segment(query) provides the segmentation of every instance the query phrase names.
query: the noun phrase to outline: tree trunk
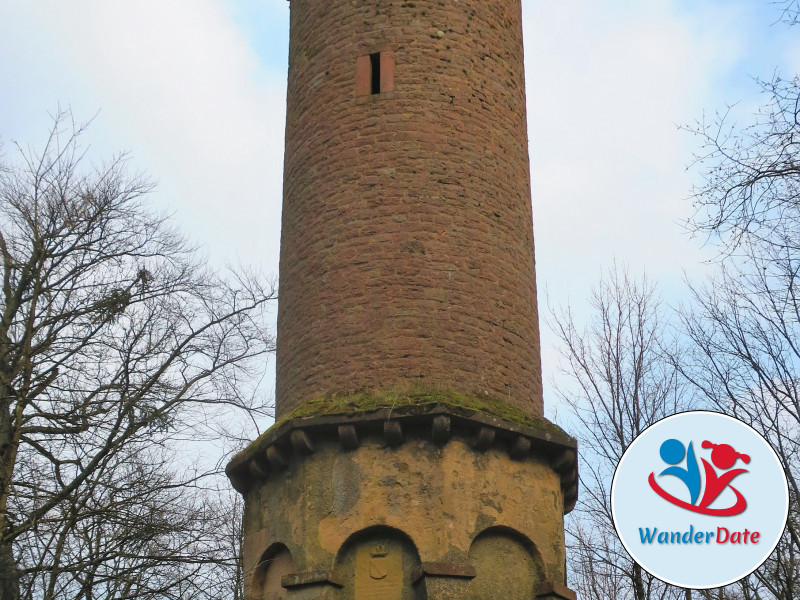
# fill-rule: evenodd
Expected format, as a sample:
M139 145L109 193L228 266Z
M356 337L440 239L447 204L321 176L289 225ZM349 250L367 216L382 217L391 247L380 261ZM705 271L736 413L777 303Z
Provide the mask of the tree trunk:
M10 543L0 544L0 600L19 600L20 596L19 581L19 575L16 563L14 559L12 547Z
M634 563L633 569L634 589L634 593L636 600L647 600L644 588L644 584L642 574L642 568L638 563Z

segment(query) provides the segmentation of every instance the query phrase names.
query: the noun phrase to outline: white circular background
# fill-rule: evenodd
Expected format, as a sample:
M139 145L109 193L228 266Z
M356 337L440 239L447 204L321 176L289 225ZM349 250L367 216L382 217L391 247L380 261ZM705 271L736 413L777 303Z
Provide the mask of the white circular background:
M659 421L640 434L627 449L618 465L612 482L611 503L615 528L626 550L643 568L665 582L682 587L702 589L722 586L742 578L758 568L773 551L783 532L788 514L788 487L781 463L769 444L753 429L734 418L716 412L692 411L677 414ZM738 452L751 456L749 464L738 459L731 469L743 468L748 470L730 482L747 499L747 508L739 515L723 517L698 514L675 505L657 495L648 484L649 473L654 473L657 483L676 498L689 502L689 493L681 480L673 476L658 476L668 465L660 457L660 445L667 439L677 439L687 447L692 442L703 482L700 498L705 487L705 473L701 458L711 463L711 449L702 449L704 439L716 444L729 444ZM695 532L713 531L715 536L707 543L672 544L642 543L639 528L657 528L659 532L687 532L692 525ZM761 534L757 543L737 544L716 542L717 527L724 527L731 531L757 531ZM735 494L727 488L708 508L727 508L735 503ZM686 467L685 459L676 466Z

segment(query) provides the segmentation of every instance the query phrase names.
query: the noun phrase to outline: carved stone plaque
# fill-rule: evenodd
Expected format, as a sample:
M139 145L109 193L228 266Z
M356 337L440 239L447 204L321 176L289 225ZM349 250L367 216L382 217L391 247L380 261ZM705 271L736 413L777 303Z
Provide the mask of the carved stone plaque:
M355 582L355 600L402 600L403 592L402 550L397 546L378 543L371 543L358 548L356 555Z

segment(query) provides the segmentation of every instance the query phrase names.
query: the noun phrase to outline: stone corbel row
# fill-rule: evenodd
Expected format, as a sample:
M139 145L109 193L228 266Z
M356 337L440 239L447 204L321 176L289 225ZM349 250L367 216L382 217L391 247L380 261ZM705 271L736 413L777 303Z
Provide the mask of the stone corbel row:
M428 427L430 438L435 444L444 445L453 437L455 429L477 452L487 452L502 437L509 455L514 460L525 460L532 457L545 458L559 475L564 501L565 513L571 511L577 498L578 478L575 441L570 438L558 439L549 432L515 424L509 424L496 418L477 415L467 417L440 412L435 414L397 416L376 414L368 416L314 417L289 421L262 441L248 456L234 458L225 470L234 488L245 495L255 481L261 481L289 466L293 455L298 458L312 454L315 450L315 439L336 437L343 452L358 449L363 434L381 431L387 447L397 447L403 444L410 430L418 433Z

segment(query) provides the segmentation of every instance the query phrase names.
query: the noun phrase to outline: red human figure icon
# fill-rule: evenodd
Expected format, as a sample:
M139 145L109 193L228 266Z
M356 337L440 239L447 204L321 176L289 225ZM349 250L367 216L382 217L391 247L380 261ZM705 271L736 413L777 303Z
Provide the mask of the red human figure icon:
M718 476L715 470L705 459L701 459L704 467L706 484L704 494L699 506L704 508L710 505L730 483L737 476L748 471L744 469L733 469ZM741 459L746 465L751 461L748 455L736 452L733 447L727 444L714 444L707 440L702 442L702 449L712 448L711 459L714 465L720 469L728 469L734 465L737 459ZM733 514L738 514L746 508L746 501L739 491L730 486L731 490L736 494L737 502L732 509L738 509Z

